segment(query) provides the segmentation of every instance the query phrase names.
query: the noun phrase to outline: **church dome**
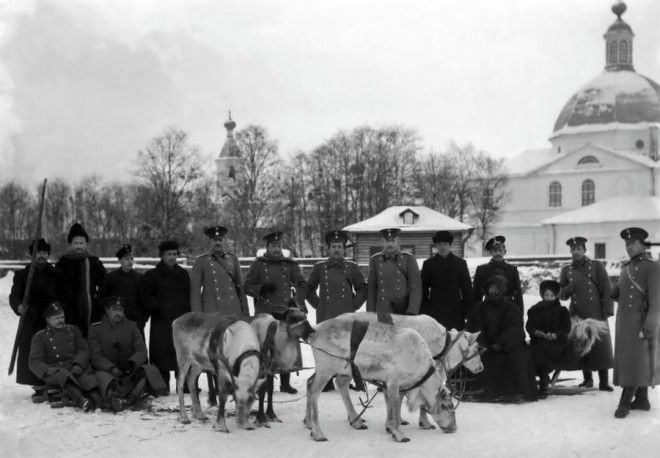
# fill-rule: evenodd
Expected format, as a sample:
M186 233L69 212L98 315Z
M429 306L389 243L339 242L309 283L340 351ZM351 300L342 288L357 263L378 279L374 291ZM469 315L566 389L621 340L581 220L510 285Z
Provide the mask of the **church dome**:
M590 126L599 124L618 123L636 123L647 122L660 123L660 86L652 80L632 70L606 70L575 93L566 104L560 113L555 123L553 137L561 133L559 131L580 126Z

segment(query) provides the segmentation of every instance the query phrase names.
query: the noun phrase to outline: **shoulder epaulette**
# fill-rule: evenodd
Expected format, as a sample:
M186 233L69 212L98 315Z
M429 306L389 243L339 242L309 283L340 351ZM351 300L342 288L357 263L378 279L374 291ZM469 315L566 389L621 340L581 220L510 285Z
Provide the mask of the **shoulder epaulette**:
M196 257L195 260L205 257L209 256L211 254L207 253L203 253L205 254L202 254Z
M90 326L97 326L102 324L102 321L98 321L90 324L92 325Z
M326 263L327 263L327 260L324 260L320 261L314 264L314 266L321 266Z
M45 331L45 329L46 328L42 329L35 333L35 335L43 334Z

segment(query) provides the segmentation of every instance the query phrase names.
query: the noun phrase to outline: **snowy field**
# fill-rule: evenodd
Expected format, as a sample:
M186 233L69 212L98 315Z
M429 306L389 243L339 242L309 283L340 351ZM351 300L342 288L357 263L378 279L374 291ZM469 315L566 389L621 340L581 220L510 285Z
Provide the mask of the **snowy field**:
M237 430L233 417L228 419L231 434L215 433L210 424L194 421L186 426L176 421L176 395L156 400L149 412L123 412L116 415L99 412L87 414L68 408L54 410L45 405L33 404L30 399L31 389L16 384L6 373L18 319L7 305L12 273L0 280L0 457L143 456L213 456L232 457L255 456L261 457L289 455L293 457L397 457L480 456L589 457L593 456L660 457L660 388L650 391L651 412L632 412L628 418L619 421L612 416L620 393L618 387L614 393L592 391L576 396L553 396L537 403L514 405L462 403L457 412L458 431L453 434L418 430L415 413L403 412L403 417L412 423L403 428L412 442L396 444L384 430L384 403L380 396L365 415L370 429L359 432L349 427L344 408L337 393L322 393L319 407L321 426L330 442L314 443L302 423L305 404L303 387L310 370L291 378L301 394L292 396L276 393L276 411L284 423L253 431ZM579 383L582 373L570 372L562 375L575 379L564 383L571 385ZM313 365L309 349L304 347L304 365ZM538 299L529 295L525 300L528 307ZM209 416L215 415L215 409L205 408ZM203 392L202 405L206 405Z

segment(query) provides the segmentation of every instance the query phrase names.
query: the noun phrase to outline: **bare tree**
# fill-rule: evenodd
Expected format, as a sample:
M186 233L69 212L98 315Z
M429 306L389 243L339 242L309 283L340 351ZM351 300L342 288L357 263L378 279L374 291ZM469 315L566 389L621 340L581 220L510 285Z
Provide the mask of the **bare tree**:
M506 202L507 197L506 190L507 176L503 170L503 161L495 159L481 151L475 158L475 172L476 176L473 182L471 197L471 218L476 229L475 234L482 243L492 235L492 226L498 221L502 208Z
M34 200L26 188L13 180L0 188L0 250L3 250L2 245L5 245L4 249L10 257L20 257L26 249L22 244L32 236L28 234L29 228L31 209Z

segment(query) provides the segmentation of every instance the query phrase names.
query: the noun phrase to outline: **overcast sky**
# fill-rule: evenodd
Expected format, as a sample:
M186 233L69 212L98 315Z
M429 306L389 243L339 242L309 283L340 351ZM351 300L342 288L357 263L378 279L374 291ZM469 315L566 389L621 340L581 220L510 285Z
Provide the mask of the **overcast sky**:
M532 0L324 1L300 0L270 1L0 0L0 178L34 183L44 177L63 176L73 180L94 172L110 179L129 178L137 151L169 124L188 131L207 157L217 156L225 138L223 123L230 107L239 129L251 123L265 125L285 156L296 150L309 150L338 131L364 125L398 124L417 129L425 147L444 148L448 141L469 142L498 156L511 156L529 148L545 146L558 113L573 92L601 72L605 62L603 33L616 17L609 11L613 0ZM656 0L630 0L624 18L635 30L634 63L638 71L660 82L660 3Z

